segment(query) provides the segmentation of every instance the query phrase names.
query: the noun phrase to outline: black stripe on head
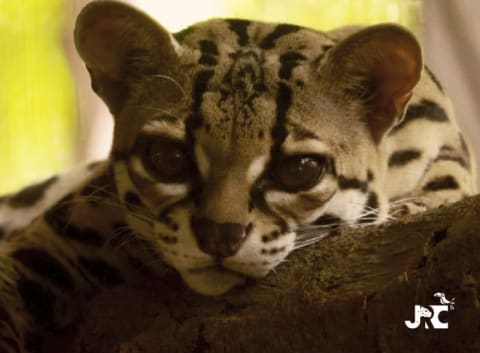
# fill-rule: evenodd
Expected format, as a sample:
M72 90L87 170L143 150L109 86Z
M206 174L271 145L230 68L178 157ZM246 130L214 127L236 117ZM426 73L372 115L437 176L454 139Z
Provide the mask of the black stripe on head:
M299 62L306 60L305 56L299 53L295 52L288 52L286 53L281 55L279 60L281 64L281 67L279 71L279 77L283 79L290 79L293 69L301 63Z
M218 54L218 49L216 43L212 41L208 40L201 40L199 44L200 44L200 49L202 54L199 60L199 63L208 66L215 66L218 62L217 57L219 53Z
M388 167L400 167L404 166L409 163L420 158L422 154L422 152L416 149L406 149L404 150L395 151L395 152L390 155L388 162Z
M24 278L20 278L17 282L17 288L26 310L33 320L44 327L49 327L53 326L54 320L54 316L55 296L53 292L38 282Z
M193 97L193 108L195 113L197 113L202 103L204 93L207 91L208 87L209 80L211 79L214 74L214 70L204 70L197 73L194 83L192 95Z
M458 183L454 177L450 175L444 175L446 176L441 176L434 179L430 181L426 184L423 186L423 190L426 191L454 190L459 188L459 187Z
M408 108L404 118L400 123L394 127L390 133L390 135L394 134L405 126L412 121L420 119L424 119L429 121L441 123L449 121L448 117L444 109L434 102L426 99L422 99L420 103L415 104L411 104Z
M46 189L58 179L56 175L44 181L30 186L23 189L8 199L8 205L13 208L17 208L28 207L32 206L42 199L45 193Z
M192 91L192 96L193 100L192 109L193 111L189 118L186 119L185 124L186 131L187 135L187 140L192 147L194 141L193 134L194 130L202 126L202 118L199 112L202 102L203 98L203 94L207 91L208 87L208 83L211 78L214 74L214 70L204 70L199 72L198 72L194 81Z
M251 23L252 22L246 20L232 19L228 19L227 22L231 31L235 33L238 37L237 42L239 46L245 46L249 43L250 39L247 32L248 27Z
M291 105L292 101L292 94L291 89L286 85L280 82L278 90L276 101L276 123L272 131L272 136L278 148L283 142L287 135L286 125L287 119L287 113Z
M348 178L342 175L339 175L337 179L338 185L341 190L352 189L357 189L361 191L362 192L366 192L368 186L368 182L359 180L360 179L354 178Z
M111 265L102 260L96 259L90 259L83 257L78 258L79 263L91 276L95 278L103 284L107 286L113 286L121 284L125 281L124 280L119 271Z
M286 24L280 24L269 34L266 36L260 44L260 48L264 49L265 50L272 49L275 45L276 41L283 36L292 33L299 31L302 27L294 25Z
M63 267L61 263L45 251L36 249L19 249L12 253L12 257L34 273L52 282L59 287L65 289L69 290L73 289L73 279L67 270Z

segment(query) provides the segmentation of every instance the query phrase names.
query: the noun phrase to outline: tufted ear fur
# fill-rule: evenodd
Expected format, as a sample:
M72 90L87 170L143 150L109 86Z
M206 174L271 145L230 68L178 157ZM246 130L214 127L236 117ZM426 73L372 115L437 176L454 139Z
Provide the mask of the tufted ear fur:
M77 19L74 32L75 44L78 52L86 64L91 77L93 90L104 100L113 115L121 110L124 103L128 98L133 84L145 75L166 74L171 70L178 56L176 50L178 45L170 34L152 19L143 13L123 3L112 1L94 1L83 8Z
M320 70L321 77L328 80L330 87L334 94L340 94L343 100L360 100L364 115L374 141L378 144L386 132L402 118L413 89L421 77L422 61L421 49L415 37L409 32L401 27L390 24L383 24L366 28L348 37L330 51Z

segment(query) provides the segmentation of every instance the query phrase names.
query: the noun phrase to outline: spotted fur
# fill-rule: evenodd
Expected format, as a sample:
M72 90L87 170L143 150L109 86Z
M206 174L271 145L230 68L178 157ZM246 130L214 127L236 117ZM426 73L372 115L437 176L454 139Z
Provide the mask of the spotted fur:
M114 139L110 159L46 180L0 200L0 232L4 239L0 248L0 352L34 352L44 332L62 329L76 317L85 300L100 290L126 282L144 272L153 273L166 264L176 269L190 288L207 295L223 294L251 277L260 278L268 274L295 249L313 243L336 228L383 222L402 213L416 212L458 200L475 192L475 163L453 117L452 107L440 84L422 64L421 51L415 38L407 31L395 25L382 25L364 28L352 27L325 33L297 26L233 19L204 21L172 35L145 15L123 3L100 1L87 5L80 14L75 29L75 44L91 75L93 89L106 102L115 120Z

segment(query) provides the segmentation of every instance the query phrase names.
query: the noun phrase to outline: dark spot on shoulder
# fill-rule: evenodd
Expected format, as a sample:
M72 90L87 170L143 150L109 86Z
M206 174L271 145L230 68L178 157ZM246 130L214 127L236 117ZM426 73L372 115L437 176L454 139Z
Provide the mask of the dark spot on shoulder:
M407 110L405 116L401 122L397 125L390 131L389 135L392 135L396 133L411 122L419 119L423 119L434 122L439 123L444 123L449 121L448 116L445 110L440 106L436 103L430 100L426 99L422 99L419 103L415 103L410 105Z
M45 327L51 327L54 322L54 314L55 296L53 292L45 286L36 281L25 278L20 278L17 283L17 288L26 310L35 322Z
M13 195L8 199L8 203L10 207L15 208L19 208L32 206L36 203L43 197L46 190L49 186L55 182L58 178L57 176L53 176L45 181L31 185L23 189L19 192Z
M78 259L79 263L90 275L96 279L101 283L107 286L113 286L121 284L125 281L124 280L120 273L116 268L104 261L99 259L89 259L85 257L81 256Z
M61 288L70 290L73 289L73 278L60 262L45 251L31 248L32 249L18 249L12 253L12 257L31 271L47 280L52 282L56 285Z
M447 176L441 176L434 179L430 181L426 184L423 186L423 190L426 191L430 191L449 190L458 189L459 187L458 183L454 177L450 175L445 175Z
M389 158L388 163L388 167L401 167L421 158L422 154L422 152L416 149L402 149L404 150L399 150L392 153Z

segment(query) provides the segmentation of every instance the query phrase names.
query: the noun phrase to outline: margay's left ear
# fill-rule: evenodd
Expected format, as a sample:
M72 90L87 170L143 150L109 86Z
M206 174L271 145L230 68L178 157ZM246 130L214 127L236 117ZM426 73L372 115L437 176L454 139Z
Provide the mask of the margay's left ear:
M422 58L421 49L415 37L408 31L396 25L388 24L383 24L366 28L348 37L328 52L327 57L320 68L320 77L329 81L329 85L334 92L342 95L346 99L361 100L365 116L374 141L378 143L389 129L402 118L413 89L420 78L422 67Z
M147 75L170 75L178 58L178 45L168 31L142 12L124 3L104 0L91 2L83 8L77 19L74 32L75 45L80 55L85 62L91 76L93 89L105 102L114 116L123 106L132 91L132 86Z

